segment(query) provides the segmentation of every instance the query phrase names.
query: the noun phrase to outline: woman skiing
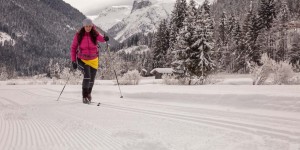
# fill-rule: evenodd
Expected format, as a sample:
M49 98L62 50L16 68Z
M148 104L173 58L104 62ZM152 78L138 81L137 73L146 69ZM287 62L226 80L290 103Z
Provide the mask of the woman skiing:
M72 65L74 69L78 69L77 68L83 72L84 76L82 84L82 89L83 103L89 104L90 103L92 99L91 94L94 83L95 78L99 63L98 59L99 53L97 45L97 42L104 42L109 41L109 39L106 35L102 36L99 32L97 32L94 25L93 24L92 20L88 19L84 19L82 23L83 23L83 27L75 34L71 47L71 55Z

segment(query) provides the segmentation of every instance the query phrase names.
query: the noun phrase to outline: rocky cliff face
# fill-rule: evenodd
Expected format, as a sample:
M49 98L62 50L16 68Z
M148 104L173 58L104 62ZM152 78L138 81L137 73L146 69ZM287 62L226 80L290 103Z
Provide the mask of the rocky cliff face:
M132 13L137 10L140 9L150 6L152 3L148 0L135 0L133 4L133 6L131 12Z
M143 1L134 1L132 11L130 15L124 18L124 19L113 26L107 31L110 35L120 42L122 42L128 38L136 34L146 34L154 32L157 28L161 20L166 19L170 16L172 10L174 5L174 2L170 0L166 1L151 1L145 0Z

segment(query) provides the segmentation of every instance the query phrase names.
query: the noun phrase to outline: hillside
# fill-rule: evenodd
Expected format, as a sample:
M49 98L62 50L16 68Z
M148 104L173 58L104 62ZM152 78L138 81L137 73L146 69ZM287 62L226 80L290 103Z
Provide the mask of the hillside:
M0 62L0 68L5 67L9 72L10 76L17 75L33 75L43 73L48 73L51 66L47 66L52 59L54 63L58 63L61 68L70 65L69 54L70 46L74 35L82 25L81 23L84 18L86 18L82 13L68 4L61 0L25 0L27 1L19 0L0 0L0 8L1 12L0 23L0 32L3 37L0 37ZM115 42L111 37L111 43L114 44ZM104 32L98 28L98 29L102 34Z

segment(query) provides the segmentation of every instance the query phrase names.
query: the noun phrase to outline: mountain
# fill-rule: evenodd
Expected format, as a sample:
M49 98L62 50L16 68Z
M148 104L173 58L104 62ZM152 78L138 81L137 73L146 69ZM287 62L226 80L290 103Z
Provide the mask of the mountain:
M1 12L0 23L0 31L2 35L5 35L15 42L14 44L5 43L0 46L0 57L1 67L10 68L7 70L15 70L20 75L30 75L47 72L47 66L50 60L55 58L56 62L67 57L73 34L74 34L79 27L79 22L85 18L85 16L77 10L73 8L68 4L65 3L61 0L25 0L27 1L19 0L0 0L0 8Z
M109 29L106 31L113 37L120 42L122 42L136 34L142 33L146 35L151 32L155 32L157 28L159 23L164 19L168 19L169 18L171 14L176 0L134 0L132 7L131 12L128 16L124 17L123 20L119 21ZM203 0L196 0L197 3L201 4L205 1ZM212 2L216 0L208 0ZM117 13L122 15L122 12Z
M114 25L121 21L131 13L132 6L129 6L126 5L122 6L114 6L106 8L100 11L99 14L94 20L95 25L99 26L99 27L105 31L106 31Z
M137 10L140 9L144 8L151 5L153 4L148 0L144 0L138 1L140 0L134 0L133 6L131 12L132 13Z
M81 22L86 17L80 12L62 0L0 0L0 8L1 12L0 23L0 68L6 67L5 68L11 71L11 74L24 75L32 75L49 72L51 66L48 65L51 60L54 63L58 63L61 68L68 66L70 63L69 52L71 43L74 35L82 26ZM103 32L99 28L98 29L102 34ZM115 41L111 37L112 43Z
M136 1L134 2L134 6L130 15L126 17L121 21L108 30L107 32L117 40L121 42L125 40L133 35L140 33L144 33L145 34L156 31L156 29L158 26L160 21L164 19L167 19L170 15L174 5L174 1L168 0L153 1L149 2L145 1L141 0L143 1Z

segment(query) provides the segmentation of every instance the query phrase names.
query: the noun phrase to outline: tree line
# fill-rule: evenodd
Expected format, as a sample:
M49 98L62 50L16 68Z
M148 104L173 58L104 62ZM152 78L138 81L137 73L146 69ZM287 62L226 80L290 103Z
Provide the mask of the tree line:
M218 1L213 4L209 4L209 0L205 0L202 5L198 5L192 0L188 3L184 0L177 0L175 4L170 18L161 21L156 32L148 36L142 35L138 35L125 42L123 46L145 44L149 46L151 50L150 58L145 59L151 59L151 69L156 68L173 68L177 78L200 79L205 79L210 73L215 72L244 73L249 73L251 66L256 65L262 65L261 56L265 53L271 58L278 62L281 61L287 61L294 66L296 70L300 68L299 29L289 26L292 21L297 21L300 13L299 10L294 8L299 2L291 0L272 0L240 1L235 3L231 0L231 5L222 9L215 9L221 6L228 6L229 1ZM234 7L236 11L232 11Z

